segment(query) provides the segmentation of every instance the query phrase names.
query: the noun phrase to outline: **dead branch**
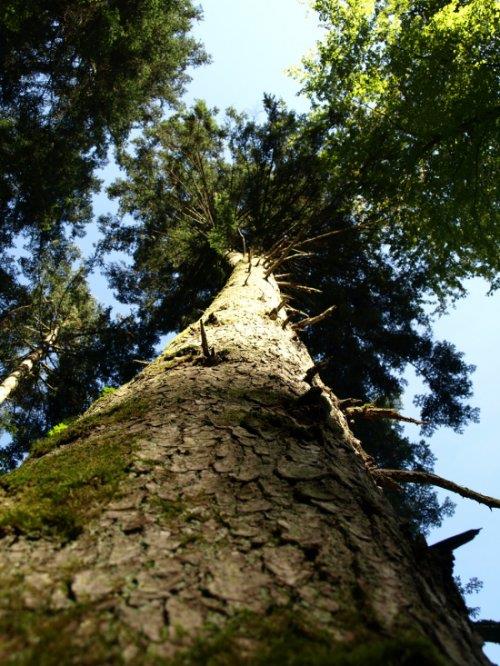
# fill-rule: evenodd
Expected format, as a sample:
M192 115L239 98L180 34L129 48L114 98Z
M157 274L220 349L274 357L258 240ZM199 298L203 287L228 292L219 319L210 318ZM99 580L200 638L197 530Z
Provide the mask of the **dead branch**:
M341 410L343 411L348 407L354 406L356 405L360 405L364 404L362 399L349 398L345 398L347 399L342 399L338 401L338 405Z
M429 550L433 552L450 553L461 546L466 544L473 540L478 535L482 528L478 529L471 529L440 541L430 546Z
M246 242L245 237L243 233L240 228L238 228L238 232L242 239L243 253L242 251L243 257L245 257L246 253Z
M285 281L277 281L277 284L281 287L288 287L296 290L303 291L307 293L323 293L320 289L315 288L304 285L299 285L291 282Z
M312 252L295 252L292 254L287 254L288 249L290 249L288 246L283 254L282 254L268 267L264 277L267 279L274 271L277 268L282 264L292 259L297 258L305 258L316 254Z
M480 620L472 623L475 630L482 637L485 642L500 643L500 622L492 620Z
M329 357L312 366L307 370L304 376L303 380L307 383L312 383L312 381L319 373L323 369L328 366L332 359L333 358Z
M252 251L250 246L248 249L248 262L247 273L243 286L247 286L249 278L251 273L252 265Z
M385 469L378 468L371 470L376 478L393 480L397 482L405 482L414 483L422 485L434 485L458 494L465 498L471 499L490 508L500 508L500 500L495 498L489 497L431 473L422 471L411 470Z
M297 323L293 325L294 330L302 330L307 327L314 325L322 321L333 313L337 306L334 304L318 315L312 317L308 317Z
M292 314L297 314L301 315L305 317L308 317L308 313L305 312L301 310L288 305L287 306L287 310Z
M397 410L389 408L381 408L377 407L372 404L366 404L361 406L353 406L345 407L343 410L346 415L352 417L358 416L367 419L377 419L382 418L402 421L419 425L423 425L424 422L413 418L401 415Z
M354 226L330 231L304 240L296 244L296 247L299 248L305 245L312 243L337 235L350 231L357 231L364 228L370 226L366 224L359 224Z

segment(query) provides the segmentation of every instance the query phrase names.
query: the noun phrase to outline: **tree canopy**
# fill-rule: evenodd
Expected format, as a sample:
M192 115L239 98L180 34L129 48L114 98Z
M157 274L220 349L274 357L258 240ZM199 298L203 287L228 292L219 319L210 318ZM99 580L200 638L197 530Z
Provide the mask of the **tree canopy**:
M93 170L105 157L110 140L118 141L124 138L134 123L148 119L160 104L176 102L186 79L185 69L189 63L199 62L203 56L188 32L198 13L188 0L172 3L165 0L118 1L60 0L24 2L6 0L0 10L0 213L2 220L2 243L6 244L21 230L55 230L65 223L78 226L91 219L89 196L96 187Z
M313 3L327 31L315 57L304 60L303 86L314 105L316 119L329 127L329 139L325 146L330 170L352 189L352 202L379 226L383 240L387 243L395 260L404 266L417 261L428 270L427 282L436 290L447 293L460 288L461 279L478 274L494 282L498 272L498 135L499 97L496 57L499 21L498 5L492 0L449 0L395 1L318 0Z

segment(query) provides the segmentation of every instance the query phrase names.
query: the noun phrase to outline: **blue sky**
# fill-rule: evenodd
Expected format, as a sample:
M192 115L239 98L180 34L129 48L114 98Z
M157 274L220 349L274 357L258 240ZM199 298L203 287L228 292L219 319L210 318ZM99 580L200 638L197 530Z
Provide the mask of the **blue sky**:
M284 73L286 68L298 64L302 56L312 48L321 35L315 15L305 2L298 0L203 0L204 21L197 26L196 34L212 57L212 64L195 70L186 97L188 103L200 97L222 110L231 105L254 116L259 116L263 92L268 92L284 99L292 107L300 111L308 110L306 100L296 97L299 85ZM433 451L438 457L436 473L489 495L500 495L500 467L496 434L497 429L500 365L498 352L498 330L499 296L486 297L487 286L478 279L468 283L470 295L458 303L450 314L439 319L435 325L436 338L449 340L465 353L466 361L476 365L473 404L481 408L481 423L468 427L462 436L442 429L431 440ZM469 605L481 607L481 618L500 619L500 568L497 561L498 541L500 534L500 511L494 512L474 502L451 496L457 507L455 515L428 539L432 542L468 529L482 527L482 532L473 542L456 551L457 561L455 571L465 583L473 575L484 581L484 588L480 593L469 598ZM406 404L407 413L416 414L411 398L422 389L410 373ZM111 206L101 194L96 200L96 214L108 212ZM488 645L486 651L490 659L500 661L500 646ZM97 297L109 301L109 296L102 280L97 280ZM418 429L409 425L408 436L418 438ZM115 172L112 166L105 173L109 179Z

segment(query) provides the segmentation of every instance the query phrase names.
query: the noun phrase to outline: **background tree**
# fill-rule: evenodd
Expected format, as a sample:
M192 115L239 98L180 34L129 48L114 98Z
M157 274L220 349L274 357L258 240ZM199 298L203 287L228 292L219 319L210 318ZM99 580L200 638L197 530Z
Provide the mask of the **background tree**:
M2 246L10 244L18 231L34 229L55 233L66 223L77 231L91 219L90 196L97 187L94 171L105 159L109 143L122 140L134 124L147 121L161 104L175 102L186 80L185 67L200 62L203 57L196 44L187 34L198 13L188 0L173 4L166 1L115 2L61 1L23 3L11 0L3 3L0 12L0 211L2 222Z
M0 359L1 423L11 439L1 450L1 464L4 469L12 468L24 458L34 440L55 426L81 414L99 394L104 386L112 385L117 386L138 372L134 358L152 355L152 340L143 332L139 337L137 324L131 316L113 321L110 310L101 307L91 295L87 282L87 276L92 267L90 262L78 264L79 255L76 249L62 244L53 244L51 249L32 259L22 259L24 290L11 299L2 317L2 347Z

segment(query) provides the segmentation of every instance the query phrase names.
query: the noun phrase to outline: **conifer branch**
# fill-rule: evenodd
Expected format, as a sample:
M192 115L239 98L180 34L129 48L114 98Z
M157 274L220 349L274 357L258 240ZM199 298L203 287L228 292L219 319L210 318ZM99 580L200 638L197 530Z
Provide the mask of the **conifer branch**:
M315 316L307 317L301 321L293 325L294 330L298 331L302 330L307 327L319 323L332 314L337 307L336 305L332 305L321 313Z
M401 414L394 409L390 408L380 408L370 403L359 406L348 406L343 408L344 413L348 416L354 417L358 416L370 420L381 418L396 420L411 423L418 425L423 425L425 422Z
M375 477L381 480L387 479L397 482L404 482L415 483L421 485L434 485L458 494L465 498L471 499L490 508L500 508L500 500L492 497L486 496L465 487L431 473L422 471L412 470L384 469L376 468L371 470Z

